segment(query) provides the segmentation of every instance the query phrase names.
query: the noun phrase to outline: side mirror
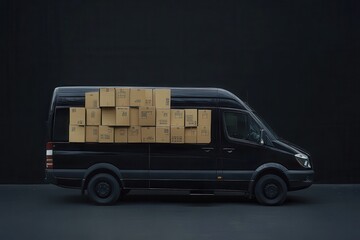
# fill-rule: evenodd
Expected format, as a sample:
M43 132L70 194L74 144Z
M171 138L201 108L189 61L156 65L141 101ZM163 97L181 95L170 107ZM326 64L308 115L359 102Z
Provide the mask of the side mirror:
M264 129L261 129L260 132L260 144L263 145L264 145Z

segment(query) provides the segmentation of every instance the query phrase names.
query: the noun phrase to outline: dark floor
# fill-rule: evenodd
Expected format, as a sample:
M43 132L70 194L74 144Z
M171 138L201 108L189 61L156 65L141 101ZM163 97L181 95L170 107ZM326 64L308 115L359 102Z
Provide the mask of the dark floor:
M288 194L288 199L282 207L264 207L239 195L191 196L177 192L155 192L133 191L116 205L104 207L93 205L76 190L63 189L52 185L0 185L0 239L34 239L38 240L47 239L85 239L89 240L124 239L184 240L189 239L204 240L215 239L219 240L238 239L302 239L334 239L339 240L352 239L356 240L360 239L360 185L315 185L308 189Z

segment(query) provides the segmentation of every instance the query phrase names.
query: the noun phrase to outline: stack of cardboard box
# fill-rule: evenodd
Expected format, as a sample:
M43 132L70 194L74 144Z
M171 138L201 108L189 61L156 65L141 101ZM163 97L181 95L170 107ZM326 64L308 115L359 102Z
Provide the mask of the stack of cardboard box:
M199 109L198 112L198 124L197 131L196 135L197 135L196 139L197 143L210 143L211 139L211 110Z
M69 109L70 114L69 125L69 142L85 142L85 109L83 108L76 107L72 107L70 108Z
M170 109L171 103L171 94L170 89L121 88L102 88L97 92L89 92L85 94L85 108L70 108L69 142L129 143L137 143L141 142L148 143L209 143L211 139L210 129L211 125L211 110L183 109Z
M170 134L171 138L171 143L185 143L184 136L185 110L183 109L171 109L171 121L170 119L171 125L171 130Z
M156 113L155 126L156 124L155 131L155 142L162 143L169 143L170 141L170 124L171 118L170 114L171 100L171 93L170 89L154 89L153 92L153 102L155 109Z

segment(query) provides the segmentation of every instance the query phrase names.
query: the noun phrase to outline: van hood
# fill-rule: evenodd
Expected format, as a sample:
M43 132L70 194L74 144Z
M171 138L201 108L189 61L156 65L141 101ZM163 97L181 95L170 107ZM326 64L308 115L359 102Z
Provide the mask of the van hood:
M273 143L276 147L280 149L294 154L301 153L305 154L310 157L310 153L304 149L294 144L283 139L277 139L273 141Z

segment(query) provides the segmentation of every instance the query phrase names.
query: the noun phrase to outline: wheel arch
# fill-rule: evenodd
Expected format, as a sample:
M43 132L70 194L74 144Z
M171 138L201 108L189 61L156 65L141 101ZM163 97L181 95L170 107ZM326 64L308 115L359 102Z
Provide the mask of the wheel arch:
M85 190L86 190L89 182L92 177L99 173L107 173L113 176L119 182L120 186L120 187L124 187L124 186L121 173L119 169L113 165L108 163L98 163L100 164L96 164L88 168L86 172L82 181L82 184L81 189L83 194Z
M251 195L254 194L254 190L257 182L262 176L269 174L273 174L278 176L283 179L286 184L287 188L289 188L289 180L286 174L288 170L287 168L280 164L276 163L267 163L258 167L254 172L251 179L249 186L249 192Z

